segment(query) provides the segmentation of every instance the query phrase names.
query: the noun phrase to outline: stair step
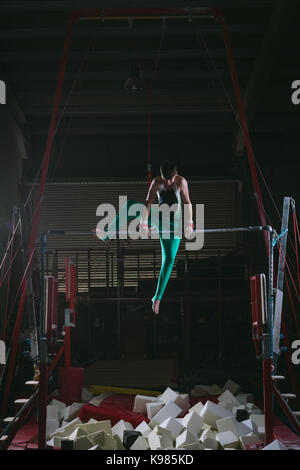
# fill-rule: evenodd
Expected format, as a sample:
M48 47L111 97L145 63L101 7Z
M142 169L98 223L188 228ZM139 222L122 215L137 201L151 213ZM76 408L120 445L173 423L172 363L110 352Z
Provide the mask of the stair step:
M28 402L29 399L17 399L13 402L16 404L26 404L24 403Z
M273 381L278 381L287 379L283 376L281 375L273 375L272 378Z
M4 435L0 438L0 442L2 442L6 440L8 436L7 435Z
M298 417L300 417L300 411L293 411L293 414Z
M34 386L38 385L39 383L39 381L31 380L33 381L27 381L26 380L25 385Z
M59 339L55 341L58 343L63 343L64 341L64 339Z
M9 423L15 420L16 421L20 418L16 417L18 418L12 417L7 417L2 421Z
M296 395L292 393L282 393L281 396L286 399L292 399L296 398Z

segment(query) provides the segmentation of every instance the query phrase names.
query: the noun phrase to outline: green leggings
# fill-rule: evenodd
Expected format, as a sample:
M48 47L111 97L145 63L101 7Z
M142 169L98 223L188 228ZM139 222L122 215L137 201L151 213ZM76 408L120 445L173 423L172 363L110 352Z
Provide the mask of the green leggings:
M159 276L156 291L152 299L152 302L156 300L161 300L171 274L175 259L181 239L179 237L175 238L174 234L170 234L170 238L163 238L162 234L159 233L162 255L162 262ZM142 218L140 214L133 216L128 215L128 210L133 204L137 204L137 201L131 200L122 206L119 213L110 225L106 229L105 231L119 231L123 224L130 220ZM161 222L156 222L160 219L154 217L154 212L151 206L148 221L149 225L161 231L162 227ZM170 231L173 231L176 224L170 220ZM109 236L105 239L105 240L109 239ZM121 218L121 224L119 223Z

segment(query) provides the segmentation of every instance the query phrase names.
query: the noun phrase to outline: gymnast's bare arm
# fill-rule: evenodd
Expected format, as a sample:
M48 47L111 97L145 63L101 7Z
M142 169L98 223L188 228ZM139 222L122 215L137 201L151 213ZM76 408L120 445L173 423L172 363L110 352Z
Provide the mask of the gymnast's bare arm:
M190 200L188 185L187 181L184 177L180 177L180 192L182 196L185 206L185 211L184 213L185 217L184 221L185 229L185 235L187 238L191 236L193 229L193 211L192 204Z

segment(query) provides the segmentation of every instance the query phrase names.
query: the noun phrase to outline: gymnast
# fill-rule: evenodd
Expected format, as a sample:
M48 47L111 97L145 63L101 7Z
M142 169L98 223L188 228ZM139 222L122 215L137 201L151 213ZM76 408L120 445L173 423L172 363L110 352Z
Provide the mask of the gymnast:
M156 315L159 313L160 303L164 292L171 274L175 259L180 243L181 237L177 235L181 226L182 215L181 196L185 205L184 218L184 233L186 238L189 238L193 232L193 215L192 206L189 195L188 185L186 179L177 173L176 163L165 159L160 166L160 176L155 177L152 181L147 195L143 213L131 217L127 214L130 207L138 202L132 200L128 201L121 209L118 215L113 221L105 230L105 232L120 230L119 220L126 221L140 218L139 229L142 238L148 238L149 231L149 227L155 227L158 231L161 245L162 257L162 262L159 276L156 291L152 299L152 309ZM167 237L165 233L161 233L165 223L160 217L156 207L152 205L157 194L159 205L165 204L172 208L170 211L169 232ZM109 240L109 235L102 240Z

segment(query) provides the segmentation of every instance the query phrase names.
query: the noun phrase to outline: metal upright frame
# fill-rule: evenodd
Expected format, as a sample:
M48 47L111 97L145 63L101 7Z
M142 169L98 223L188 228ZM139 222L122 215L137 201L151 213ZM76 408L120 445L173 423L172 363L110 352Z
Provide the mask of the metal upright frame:
M186 18L190 21L193 17L216 19L220 23L223 34L229 65L238 106L240 123L244 134L253 183L257 201L260 219L262 228L267 226L256 169L255 161L242 100L239 83L227 27L223 11L219 9L187 8L173 9L112 9L74 10L69 17L58 77L43 161L37 205L34 214L29 246L29 258L28 265L30 266L35 248L41 203L44 191L57 120L69 50L73 25L79 22L81 18L92 20L96 18L118 20L126 18L137 19L149 19L167 18L171 19ZM27 279L23 279L16 321L12 337L12 349L9 359L8 375L6 380L2 410L5 413L7 407L13 375L15 368L18 340L20 332L26 295ZM268 243L268 236L264 230L264 238L269 259L272 257L270 250L272 243ZM269 309L273 313L273 292L269 291ZM41 375L41 383L46 383L45 375L47 373L45 369ZM41 439L40 448L45 448L45 440ZM273 278L269 271L270 283ZM152 170L148 168L148 178ZM45 351L41 351L41 357L45 355ZM267 367L266 376L269 372L269 367ZM268 392L269 400L273 399ZM45 416L45 410L42 415Z

